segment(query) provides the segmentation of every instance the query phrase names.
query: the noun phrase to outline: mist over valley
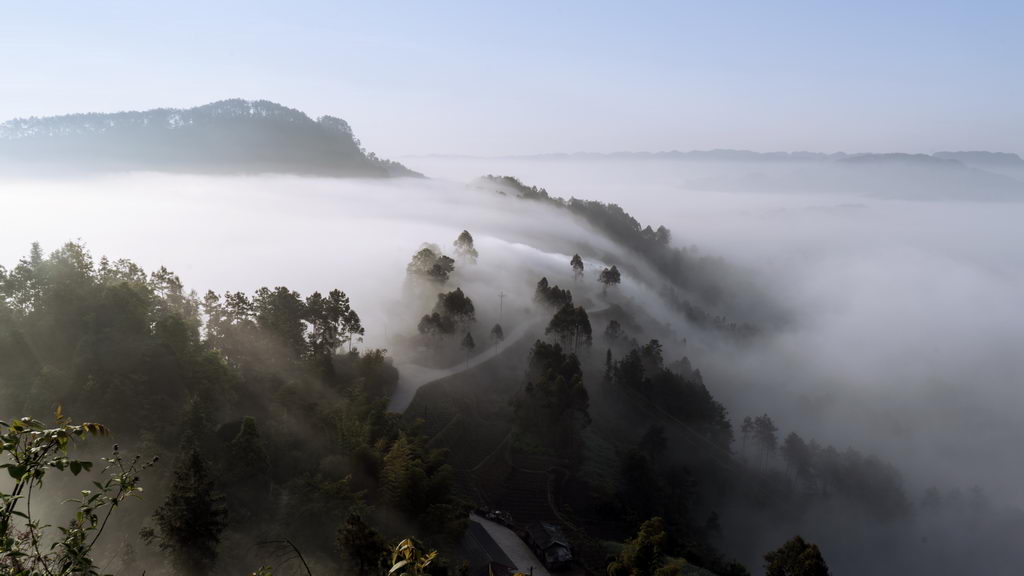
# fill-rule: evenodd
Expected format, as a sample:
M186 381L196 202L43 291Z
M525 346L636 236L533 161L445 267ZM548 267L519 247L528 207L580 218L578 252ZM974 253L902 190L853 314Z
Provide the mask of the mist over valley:
M697 5L387 5L306 1L289 6L183 3L170 12L146 6L11 6L0 20L6 78L0 101L0 575L7 576L673 576L1016 575L1024 561L1023 421L1024 167L1018 65L1020 8L1008 5Z

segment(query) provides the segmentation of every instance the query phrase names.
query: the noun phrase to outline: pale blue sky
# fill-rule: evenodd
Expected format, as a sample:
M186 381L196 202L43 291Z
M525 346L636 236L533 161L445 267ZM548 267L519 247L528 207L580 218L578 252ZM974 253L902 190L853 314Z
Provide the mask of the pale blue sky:
M1024 153L1024 2L707 1L697 2L298 2L93 1L8 1L0 4L0 118L73 112L191 106L229 97L266 98L318 115L331 114L348 119L367 147L385 155L428 153L503 154L549 152L731 148L763 150L932 151L943 149L991 149Z

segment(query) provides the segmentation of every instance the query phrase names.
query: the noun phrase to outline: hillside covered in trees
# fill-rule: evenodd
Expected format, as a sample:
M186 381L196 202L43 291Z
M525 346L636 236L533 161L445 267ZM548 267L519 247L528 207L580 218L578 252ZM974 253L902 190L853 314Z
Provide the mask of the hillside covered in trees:
M364 149L345 120L329 116L312 119L302 112L265 100L252 101L232 99L187 109L159 109L105 114L97 113L38 118L13 119L0 124L0 169L16 173L48 171L157 171L207 173L283 173L349 177L395 177L420 175L396 162L380 158Z

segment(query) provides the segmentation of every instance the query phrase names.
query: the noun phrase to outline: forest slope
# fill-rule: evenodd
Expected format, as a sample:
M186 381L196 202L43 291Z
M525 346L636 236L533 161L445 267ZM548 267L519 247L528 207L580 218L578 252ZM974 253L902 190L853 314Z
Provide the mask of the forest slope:
M269 101L232 99L187 109L166 108L108 114L77 114L40 118L14 119L0 124L0 168L12 171L33 171L41 168L77 171L158 171L204 173L286 173L354 177L384 177L421 176L398 163L382 159L364 149L347 122L339 118L324 116L315 120L301 112Z

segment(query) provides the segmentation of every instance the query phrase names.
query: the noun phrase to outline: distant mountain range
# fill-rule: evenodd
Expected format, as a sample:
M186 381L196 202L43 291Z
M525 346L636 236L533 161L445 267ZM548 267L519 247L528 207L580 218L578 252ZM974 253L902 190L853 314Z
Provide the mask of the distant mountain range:
M644 162L651 162L651 170L680 165L672 175L684 188L749 192L808 193L829 192L894 199L917 200L1008 201L1024 201L1024 159L1015 154L983 151L938 152L933 154L871 153L760 152L726 149L722 150L690 151L548 154L484 158L467 156L453 156L448 158L473 161L528 160L542 162L585 162L597 165L618 162L636 162L640 171Z
M405 156L409 158L420 157L482 159L547 159L556 160L577 159L581 160L622 159L686 160L705 161L766 162L813 162L894 163L898 162L935 165L960 163L964 165L1024 167L1024 159L1013 153L982 151L937 152L933 154L884 153L848 153L844 152L826 153L802 151L786 152L759 152L737 149L714 149L708 150L645 152L627 152L597 153L591 152L555 153L485 157L466 155L437 155Z
M421 176L398 163L383 159L365 151L347 123L339 118L324 116L314 120L300 111L264 100L252 101L232 99L188 109L166 108L135 112L76 114L54 117L15 119L0 124L0 167L17 170L52 169L95 171L145 170L211 173L290 173L331 176L377 177Z
M346 121L326 115L315 120L300 111L267 101L232 99L188 109L165 108L135 112L77 114L11 120L0 124L0 171L11 173L40 173L124 171L152 171L241 174L280 173L343 177L422 177L402 164L366 152ZM603 162L651 160L693 162L695 169L685 172L687 186L708 189L755 191L831 191L910 199L1024 200L1024 160L1018 154L983 151L945 151L932 154L775 152L721 149L689 151L547 154L475 159L480 160L518 159Z

